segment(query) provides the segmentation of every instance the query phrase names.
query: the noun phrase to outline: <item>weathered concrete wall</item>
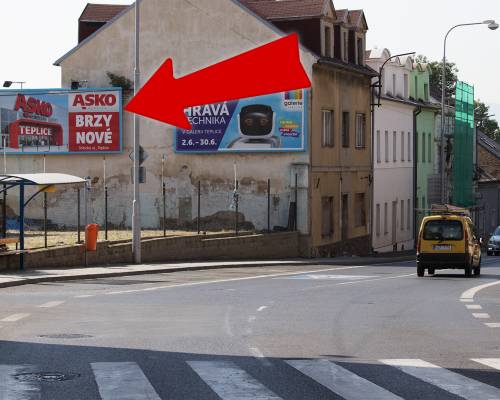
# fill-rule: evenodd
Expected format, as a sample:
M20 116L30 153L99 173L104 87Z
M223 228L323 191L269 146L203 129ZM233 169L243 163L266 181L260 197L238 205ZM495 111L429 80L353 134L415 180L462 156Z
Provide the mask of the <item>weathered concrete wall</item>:
M196 190L198 181L202 182L202 216L209 216L229 209L234 184L233 163L236 163L241 191L240 212L258 229L267 228L267 178L272 182L272 226L287 226L292 192L294 164L308 164L308 153L266 154L259 153L231 154L202 154L190 155L174 153L174 128L152 120L141 118L141 143L150 156L144 165L147 170L147 183L141 186L141 208L143 227L159 227L162 210L161 191L161 158L166 155L167 219L173 220L195 218L197 210ZM141 4L141 62L142 82L146 81L168 56L174 59L175 76L181 76L276 39L281 35L278 31L231 0L200 0L193 2L178 0L143 0ZM133 45L134 9L132 8L85 43L61 62L62 86L69 87L71 80L87 80L89 87L108 87L107 71L133 79ZM113 225L131 226L132 188L130 174L132 164L128 156L133 146L132 114L124 113L123 125L124 139L124 154L106 156L107 183L110 195L110 221ZM61 172L98 178L92 194L92 220L102 223L103 217L103 165L102 156L81 155L61 156L53 155L46 158L46 172ZM76 200L72 192L50 195L49 218L54 222L67 225L75 221ZM43 157L17 156L8 159L8 170L18 172L42 172ZM299 227L303 233L308 231L307 188L301 188L299 207ZM311 74L314 57L302 49L301 56L306 71ZM41 218L43 210L35 204L27 210L27 218ZM17 209L14 193L10 198L10 206Z
M229 234L185 236L149 239L142 241L142 254L143 262L158 262L232 259L233 260L256 259L278 259L299 257L300 253L299 242L299 235L296 231L270 234L243 234L239 236L233 236ZM76 245L50 249L45 249L30 251L25 254L25 268L29 269L38 268L59 268L85 265L85 254L83 245ZM96 252L87 252L87 265L99 265L123 263L131 263L133 259L132 254L132 248L130 242L120 243L99 242ZM7 256L0 256L0 269L9 269L14 270L18 268L19 256L14 254Z

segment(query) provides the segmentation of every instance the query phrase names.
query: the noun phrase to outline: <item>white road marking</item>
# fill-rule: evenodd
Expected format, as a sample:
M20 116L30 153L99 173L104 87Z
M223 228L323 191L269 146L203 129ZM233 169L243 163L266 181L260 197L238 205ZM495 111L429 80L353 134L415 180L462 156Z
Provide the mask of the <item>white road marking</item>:
M66 301L52 301L48 302L38 306L40 308L49 308L56 307L64 303Z
M0 320L2 322L15 322L27 317L31 315L28 313L19 313L17 314L13 314Z
M482 358L478 359L470 359L473 361L482 364L500 371L500 358Z
M344 282L332 284L326 284L309 287L303 289L299 289L299 291L306 291L313 290L321 288L325 288L334 286L347 285L361 284L363 283L383 280L394 279L402 278L407 277L414 276L417 274L415 273L411 274L407 274L388 277L385 277L373 279L360 280L356 281Z
M488 288L492 286L498 285L500 284L500 280L497 281L477 286L467 290L462 293L461 298L462 299L473 299L476 294L480 291L484 289Z
M37 400L41 399L41 391L38 382L23 380L18 380L13 377L17 374L28 373L33 372L33 367L26 365L0 365L0 399L5 400Z
M231 327L230 320L230 316L232 311L232 307L231 305L227 307L227 310L225 314L224 324L226 333L233 338L234 334Z
M156 392L138 365L133 362L100 362L96 363L91 363L91 365L102 400L161 400Z
M480 305L473 304L471 305L466 305L467 310L468 309L475 310L482 309L482 306Z
M419 359L387 359L379 361L387 365L395 367L408 374L456 395L468 400L491 400L500 399L500 390L494 387L469 378Z
M263 365L267 367L271 367L272 365L269 361L260 350L259 348L255 347L249 347L249 350L253 357L257 358Z
M86 298L93 297L96 295L79 295L77 296L73 297L75 298Z
M500 328L500 323L485 323L485 325L491 328Z
M281 400L281 398L264 386L243 370L231 362L219 361L188 361L189 365L212 390L223 400Z
M286 279L309 280L360 280L374 278L377 276L371 275L370 276L364 275L353 275L321 274L301 274L297 275L281 278L274 278L277 279Z
M467 299L461 298L460 301L463 302L474 302L474 300L472 299Z
M266 309L267 308L269 307L267 306L262 306L258 308L257 311L258 312L260 312Z
M347 400L402 400L402 398L338 365L327 360L286 360L289 365L322 385Z
M479 319L489 319L490 317L491 316L487 313L472 313L472 316Z
M104 295L111 295L135 293L160 290L165 289L170 289L179 287L196 286L210 284L224 283L229 282L250 280L270 278L282 276L288 276L307 273L312 273L328 271L352 269L374 267L373 266L362 266L352 266L336 268L320 269L320 270L292 272L263 275L251 276L247 277L235 278L231 278L216 280L197 282L191 282L171 285L167 285L148 288L108 292Z

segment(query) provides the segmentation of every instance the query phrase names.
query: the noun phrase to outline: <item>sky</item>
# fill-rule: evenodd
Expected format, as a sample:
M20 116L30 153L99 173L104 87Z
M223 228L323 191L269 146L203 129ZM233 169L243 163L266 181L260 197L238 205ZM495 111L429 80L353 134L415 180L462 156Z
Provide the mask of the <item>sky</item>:
M26 81L26 88L60 87L60 69L51 64L77 44L77 21L87 1L83 0L0 0L0 13L2 20L0 27L1 48L0 69L0 80ZM500 22L500 0L492 0L408 0L334 0L334 8L364 9L368 24L367 47L386 47L394 54L412 51L425 55L431 60L442 60L444 34L449 28L456 24L495 19ZM447 47L448 59L456 63L459 69L459 78L475 86L476 97L491 106L491 111L500 121L500 76L497 69L500 64L500 30L491 31L482 25L458 28L450 34ZM91 0L92 3L131 4L131 0Z

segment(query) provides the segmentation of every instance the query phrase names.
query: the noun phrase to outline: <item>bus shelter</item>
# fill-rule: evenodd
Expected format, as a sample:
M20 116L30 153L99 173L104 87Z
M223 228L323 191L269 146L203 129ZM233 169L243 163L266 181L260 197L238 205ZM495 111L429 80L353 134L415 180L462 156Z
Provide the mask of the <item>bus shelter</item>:
M19 248L20 252L19 257L19 264L20 270L24 270L24 223L25 207L39 194L59 185L78 184L85 184L85 179L67 174L55 173L35 173L33 174L0 174L0 185L4 185L0 193L18 187L19 189ZM25 189L28 187L33 187L37 190L29 198L25 199Z

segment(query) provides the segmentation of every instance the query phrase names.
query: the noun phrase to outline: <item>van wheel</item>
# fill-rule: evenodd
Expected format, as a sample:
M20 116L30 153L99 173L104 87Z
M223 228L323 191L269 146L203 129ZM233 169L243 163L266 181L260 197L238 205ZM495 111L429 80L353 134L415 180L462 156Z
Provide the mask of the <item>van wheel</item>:
M435 273L435 268L428 268L428 274L430 275L434 275Z
M472 268L470 264L468 262L465 266L464 271L465 269L465 277L471 277L472 275Z
M419 277L423 277L425 273L425 268L419 265L417 265L417 276Z

